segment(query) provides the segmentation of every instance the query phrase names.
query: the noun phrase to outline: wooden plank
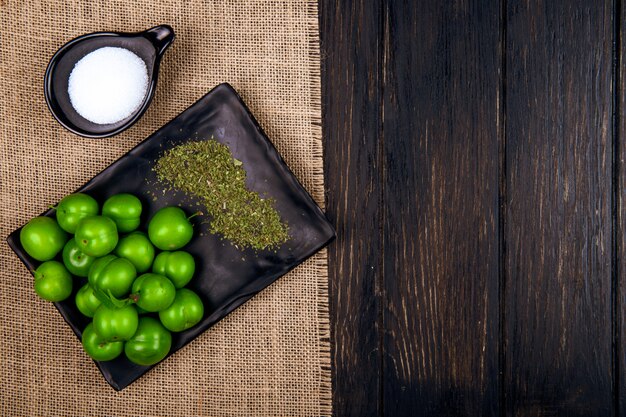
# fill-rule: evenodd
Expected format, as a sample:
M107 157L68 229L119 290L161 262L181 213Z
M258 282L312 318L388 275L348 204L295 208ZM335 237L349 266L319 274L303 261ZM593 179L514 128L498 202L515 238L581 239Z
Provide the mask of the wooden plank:
M612 6L610 0L586 1L507 0L506 35L506 164L507 168L506 230L505 388L506 415L515 416L564 415L609 416L613 407L611 354L612 348L611 286L612 226L611 210L612 172L611 78L612 71Z
M327 192L327 214L337 231L337 239L329 248L329 274L331 319L333 342L333 406L335 416L375 416L380 414L380 303L379 288L382 260L382 242L380 236L380 209L381 199L379 141L381 134L381 90L380 55L381 23L380 10L364 0L351 2L320 0L320 25L322 48L323 130L325 142L325 177Z
M500 31L501 1L387 1L385 13L384 100L384 308L383 407L385 416L429 416L440 415L495 416L499 410L498 368L499 288L499 167Z
M615 165L614 170L618 173L614 182L616 231L615 237L616 247L616 254L614 275L615 287L614 307L615 311L614 322L616 346L614 360L616 375L614 389L616 396L616 415L621 416L626 415L626 306L626 165L626 69L624 65L626 61L626 4L622 1L617 1L614 21L614 32L616 36L616 59L614 71L615 101L615 126L614 139Z

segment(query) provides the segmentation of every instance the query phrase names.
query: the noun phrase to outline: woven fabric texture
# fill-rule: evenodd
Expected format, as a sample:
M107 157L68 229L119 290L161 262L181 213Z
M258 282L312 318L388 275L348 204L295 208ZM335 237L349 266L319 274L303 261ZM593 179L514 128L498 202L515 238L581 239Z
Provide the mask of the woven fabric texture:
M331 414L330 364L326 252L322 251L271 286L153 370L121 392L116 392L107 384L52 304L37 299L32 288L32 277L3 240L9 233L70 193L221 82L230 82L238 91L294 173L319 204L323 206L323 182L317 6L316 0L262 1L101 0L77 1L0 0L0 237L0 383L0 414L6 416L88 416L95 415L140 416L314 416ZM43 78L48 60L61 45L78 35L96 31L138 32L159 24L170 24L175 30L177 38L164 57L154 102L136 126L111 139L86 140L66 132L50 115L43 97Z

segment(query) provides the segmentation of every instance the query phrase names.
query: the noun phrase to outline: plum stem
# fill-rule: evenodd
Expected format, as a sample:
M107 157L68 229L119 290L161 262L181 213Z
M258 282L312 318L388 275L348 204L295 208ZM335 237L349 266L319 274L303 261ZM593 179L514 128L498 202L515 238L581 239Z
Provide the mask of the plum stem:
M196 211L198 212L193 213L191 216L187 217L187 220L189 220L195 217L204 214L200 211Z

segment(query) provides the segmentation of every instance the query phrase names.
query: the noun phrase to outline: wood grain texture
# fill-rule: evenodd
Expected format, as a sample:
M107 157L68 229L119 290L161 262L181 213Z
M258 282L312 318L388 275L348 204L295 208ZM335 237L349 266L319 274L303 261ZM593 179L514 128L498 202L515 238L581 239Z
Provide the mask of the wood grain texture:
M507 187L505 240L507 245L506 261L505 392L506 415L518 416L571 415L582 416L609 416L612 409L611 220L612 166L611 85L612 5L610 1L577 1L508 0L506 38L506 145Z
M330 249L331 299L334 340L334 415L427 416L595 416L626 415L626 280L626 221L622 212L626 195L626 145L622 144L626 125L624 6L622 0L572 1L519 0L385 1L373 7L374 3L321 0L321 27L323 43L324 126L328 214L337 227L339 239ZM611 44L621 31L616 50Z
M380 9L365 0L350 2L322 0L320 4L320 18L323 84L323 132L325 140L325 181L327 189L327 214L337 231L337 239L329 248L329 260L330 304L333 342L333 408L336 416L376 416L382 413L380 399L380 285L383 248L380 236L381 196L380 171L381 103L382 77L380 72L381 22Z
M615 355L614 359L617 376L614 387L616 398L617 416L626 416L626 281L626 219L624 211L626 207L626 137L624 133L626 129L626 69L623 65L626 61L626 24L624 24L626 17L626 2L619 0L616 4L614 23L614 33L616 37L616 56L614 72L615 112L615 132L613 132L614 148L613 170L616 174L613 179L615 230L615 256L613 265L615 280L615 296L614 301L615 321L614 325L615 333Z
M384 220L384 253L383 416L495 416L498 412L498 387L499 169L500 23L500 1L386 1L384 44L384 168L383 172Z

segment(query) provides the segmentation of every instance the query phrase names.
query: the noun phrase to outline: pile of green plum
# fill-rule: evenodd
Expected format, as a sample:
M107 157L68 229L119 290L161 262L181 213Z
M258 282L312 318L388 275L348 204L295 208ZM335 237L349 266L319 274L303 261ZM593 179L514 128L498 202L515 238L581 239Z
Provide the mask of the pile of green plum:
M82 344L88 355L99 362L117 358L123 352L130 361L139 365L152 365L162 360L170 351L172 340L171 332L180 332L195 326L203 318L204 308L201 298L186 286L195 274L195 261L190 253L180 250L192 240L193 227L184 211L178 207L165 207L156 212L148 223L147 234L139 231L142 203L135 195L125 193L113 195L104 202L102 211L94 198L84 193L76 193L64 197L55 208L56 220L46 216L33 218L20 231L20 241L23 248L33 259L43 262L33 271L35 292L43 299L54 302L63 301L72 295L75 278L82 285L75 295L76 306L81 313L92 320L82 332Z

